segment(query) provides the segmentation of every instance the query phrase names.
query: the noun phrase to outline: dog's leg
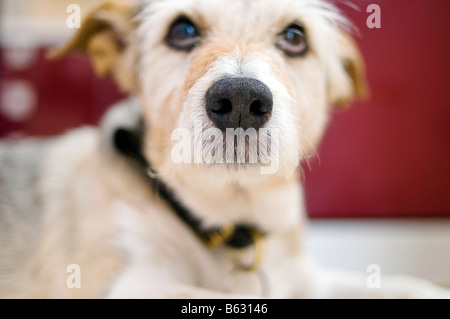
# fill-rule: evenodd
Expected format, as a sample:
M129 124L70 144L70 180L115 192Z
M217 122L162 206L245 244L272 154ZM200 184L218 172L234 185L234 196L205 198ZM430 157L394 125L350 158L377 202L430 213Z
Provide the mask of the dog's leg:
M172 285L170 289L162 288L159 286L148 286L144 291L135 289L135 287L130 287L126 289L114 290L105 297L109 299L142 299L153 298L160 299L158 298L179 299L255 299L260 298L259 296L247 295L242 295L226 293L193 286L177 285Z
M138 280L140 281L130 280L125 276L112 286L106 297L110 299L125 298L129 299L150 298L190 299L250 299L261 298L257 296L240 294L233 294L219 291L171 281L163 281L155 282L155 278L152 280Z

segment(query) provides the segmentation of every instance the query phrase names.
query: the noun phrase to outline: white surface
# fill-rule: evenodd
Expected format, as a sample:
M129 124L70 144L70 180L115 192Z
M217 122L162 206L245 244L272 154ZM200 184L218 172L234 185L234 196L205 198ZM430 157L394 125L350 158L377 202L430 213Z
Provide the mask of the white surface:
M427 279L436 283L450 287L450 219L395 219L379 220L363 219L361 220L311 220L307 231L306 242L306 247L315 260L326 268L333 269L356 271L366 273L367 267L372 264L380 265L381 274L407 274Z

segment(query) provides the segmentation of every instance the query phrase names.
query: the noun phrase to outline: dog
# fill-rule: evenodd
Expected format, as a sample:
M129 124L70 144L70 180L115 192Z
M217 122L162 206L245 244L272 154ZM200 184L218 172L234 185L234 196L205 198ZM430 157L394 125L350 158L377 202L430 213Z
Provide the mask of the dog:
M95 7L66 46L52 52L54 59L75 50L88 53L96 75L113 77L119 87L131 97L111 107L98 127L83 127L51 139L28 139L18 142L1 142L0 151L0 296L11 298L394 298L450 297L449 291L422 280L408 277L384 277L380 289L369 289L365 274L343 274L324 271L308 257L302 245L302 233L306 224L299 163L313 154L324 132L332 107L345 108L356 98L363 98L368 93L363 60L351 35L352 27L335 6L324 0L143 0L108 0Z

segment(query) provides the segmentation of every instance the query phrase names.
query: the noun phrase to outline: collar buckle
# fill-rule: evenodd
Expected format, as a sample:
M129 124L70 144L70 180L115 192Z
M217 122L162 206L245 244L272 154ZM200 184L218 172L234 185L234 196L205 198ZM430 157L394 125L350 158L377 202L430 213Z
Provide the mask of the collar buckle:
M228 224L221 228L212 230L207 233L204 240L207 247L213 249L222 246L227 246L231 248L232 258L235 265L236 269L248 272L257 270L261 265L265 252L265 247L264 234L255 228L242 226L235 226L231 224ZM249 263L242 262L241 256L245 248L249 247L253 247L252 261Z

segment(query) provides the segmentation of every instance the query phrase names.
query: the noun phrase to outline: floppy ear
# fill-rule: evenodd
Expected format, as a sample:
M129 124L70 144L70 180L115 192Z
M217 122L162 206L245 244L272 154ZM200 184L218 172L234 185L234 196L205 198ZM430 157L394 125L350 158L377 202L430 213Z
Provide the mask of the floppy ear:
M84 18L80 28L65 46L50 51L49 58L54 59L60 58L73 51L79 51L87 53L91 61L95 74L100 77L112 76L122 91L129 92L133 90L134 86L134 75L132 62L134 62L133 33L135 27L133 20L134 11L136 6L134 0L107 0L98 5Z
M347 107L354 99L366 100L370 95L366 77L365 66L363 58L356 43L350 35L343 31L341 31L338 41L339 59L339 72L336 72L332 77L330 87L330 101L332 105L343 108Z

